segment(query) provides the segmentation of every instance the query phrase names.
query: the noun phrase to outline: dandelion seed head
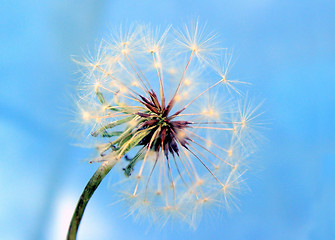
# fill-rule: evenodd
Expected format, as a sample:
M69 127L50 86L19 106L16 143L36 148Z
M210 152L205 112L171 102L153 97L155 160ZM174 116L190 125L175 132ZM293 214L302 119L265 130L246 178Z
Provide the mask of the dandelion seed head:
M118 165L120 174L116 177L121 181L114 189L122 194L121 198L129 207L126 215L143 216L165 224L171 219L181 219L194 227L202 214L204 206L229 208L240 189L247 164L245 163L257 144L257 139L253 138L258 123L254 121L260 116L255 108L246 100L235 86L244 83L234 80L230 80L228 68L231 64L231 56L224 56L224 65L215 64L222 51L216 35L207 31L205 26L196 22L180 29L169 26L164 30L147 25L134 24L126 28L122 27L115 29L110 40L102 42L97 49L97 55L89 54L80 60L76 59L82 75L78 89L78 121L87 126L85 136L89 138L100 139L100 143L96 146L99 156L90 162L102 162L115 158L120 159ZM223 85L230 91L221 91Z

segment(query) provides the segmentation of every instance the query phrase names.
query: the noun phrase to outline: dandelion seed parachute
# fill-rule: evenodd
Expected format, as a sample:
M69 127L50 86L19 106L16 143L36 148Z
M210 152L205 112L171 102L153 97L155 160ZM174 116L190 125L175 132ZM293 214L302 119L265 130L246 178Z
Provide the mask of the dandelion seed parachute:
M235 86L244 82L229 79L227 66L217 65L217 57L223 54L226 60L226 50L221 48L215 34L206 34L206 30L197 23L178 31L170 27L164 30L144 25L133 25L127 30L120 28L110 41L105 41L100 45L96 56L75 61L81 66L83 77L80 84L78 106L82 122L90 125L90 137L99 139L103 142L99 147L99 157L95 161L108 161L113 158L118 161L117 165L121 167L125 179L117 187L124 200L129 203L129 214L148 215L152 218L166 223L168 219L176 217L194 225L203 207L209 204L225 207L229 207L232 197L239 188L246 170L244 162L253 151L256 143L252 139L254 121L259 116L247 101L243 107L239 102L243 95Z

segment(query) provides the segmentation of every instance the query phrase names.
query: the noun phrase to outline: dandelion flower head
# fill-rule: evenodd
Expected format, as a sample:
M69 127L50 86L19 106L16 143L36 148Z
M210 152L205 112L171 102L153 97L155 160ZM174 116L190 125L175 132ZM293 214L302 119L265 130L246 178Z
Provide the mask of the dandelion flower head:
M235 194L239 191L247 165L247 161L257 145L254 135L257 106L253 107L239 89L243 82L230 79L229 72L232 59L228 51L220 45L216 34L210 33L197 22L179 29L168 27L164 30L147 25L135 24L125 29L121 27L114 32L108 41L102 41L95 53L76 61L80 66L82 77L80 81L77 104L81 123L87 127L86 137L98 140L97 148L100 155L91 162L101 162L116 158L124 179L118 185L119 191L130 206L128 213L139 216L146 215L155 220L161 220L165 223L169 218L176 217L193 225L206 205L218 206L227 208L234 203Z

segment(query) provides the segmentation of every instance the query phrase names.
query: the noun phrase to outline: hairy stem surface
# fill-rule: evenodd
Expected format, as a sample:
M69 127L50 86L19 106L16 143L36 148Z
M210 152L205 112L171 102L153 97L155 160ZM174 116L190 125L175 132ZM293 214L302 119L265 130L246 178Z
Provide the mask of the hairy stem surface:
M87 184L79 199L70 224L67 236L67 240L75 240L77 235L78 229L84 212L87 204L90 199L97 188L101 182L108 173L114 166L117 163L118 159L113 159L102 163L100 166L91 178Z

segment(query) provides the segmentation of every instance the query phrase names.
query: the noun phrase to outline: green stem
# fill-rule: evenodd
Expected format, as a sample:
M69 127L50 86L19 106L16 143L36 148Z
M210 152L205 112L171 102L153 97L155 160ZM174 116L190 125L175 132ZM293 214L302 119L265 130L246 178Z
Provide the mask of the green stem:
M114 166L117 162L119 160L115 158L115 159L110 160L103 163L100 166L91 178L87 184L82 194L81 195L72 218L68 232L67 236L67 240L75 240L77 235L78 229L84 212L87 204L90 199L97 188L101 182L108 173Z

